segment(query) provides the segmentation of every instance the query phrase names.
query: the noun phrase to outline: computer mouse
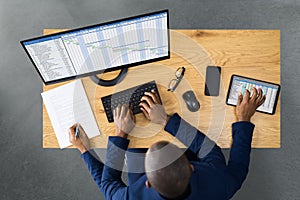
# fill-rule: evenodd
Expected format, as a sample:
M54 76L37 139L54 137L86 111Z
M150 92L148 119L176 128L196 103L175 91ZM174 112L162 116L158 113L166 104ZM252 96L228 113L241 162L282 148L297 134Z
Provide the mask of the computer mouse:
M185 92L182 96L187 106L188 110L192 111L190 112L195 112L199 110L200 106L200 104L197 99L194 92L192 90L188 90L190 91Z

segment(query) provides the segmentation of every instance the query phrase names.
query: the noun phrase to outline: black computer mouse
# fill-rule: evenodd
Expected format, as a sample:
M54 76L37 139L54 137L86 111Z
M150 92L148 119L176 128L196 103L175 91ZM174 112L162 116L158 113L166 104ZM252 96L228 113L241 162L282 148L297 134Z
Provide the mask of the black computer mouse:
M197 99L193 91L192 90L188 90L190 91L185 92L182 96L186 104L188 109L192 112L195 112L199 110L200 106L200 104Z

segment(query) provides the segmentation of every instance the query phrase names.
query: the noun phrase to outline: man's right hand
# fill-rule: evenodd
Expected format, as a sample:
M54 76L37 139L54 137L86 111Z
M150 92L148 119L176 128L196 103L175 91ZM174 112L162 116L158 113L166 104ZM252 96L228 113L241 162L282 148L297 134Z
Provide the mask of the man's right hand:
M139 104L141 107L140 109L142 110L146 118L154 123L165 125L167 122L169 118L170 117L166 114L165 110L161 104L161 103L158 96L153 89L151 92L145 92L145 94L141 99L141 103Z
M135 117L132 112L132 110L127 106L129 105L118 105L113 111L114 121L116 129L116 135L120 137L127 138L128 134L132 131L135 126Z
M74 125L70 127L68 131L69 133L69 140L82 154L89 150L90 146L90 144L89 139L81 125L79 124L74 124ZM75 138L75 131L76 125L78 125L80 133L79 138Z
M257 108L263 104L266 98L266 95L263 95L262 89L260 87L257 91L257 89L253 87L253 93L251 97L250 98L250 93L247 89L245 92L244 98L243 96L240 92L238 95L238 100L236 108L236 114L239 122L240 121L249 121L249 123L252 116L253 116Z

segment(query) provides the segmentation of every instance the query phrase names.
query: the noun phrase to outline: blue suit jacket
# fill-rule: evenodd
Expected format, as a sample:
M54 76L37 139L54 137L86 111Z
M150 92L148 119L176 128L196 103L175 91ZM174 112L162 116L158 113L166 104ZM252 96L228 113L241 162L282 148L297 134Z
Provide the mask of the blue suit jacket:
M251 144L254 125L249 122L237 122L232 125L232 131L233 141L228 164L227 165L224 156L219 147L202 133L182 119L178 114L174 114L170 119L164 129L177 138L188 147L188 151L195 155L196 159L188 158L190 162L194 167L194 171L191 176L190 183L190 192L185 199L222 200L230 199L241 186L247 175L250 159ZM158 199L165 199L152 188L145 188L145 182L147 179L145 173L135 174L134 178L130 178L130 172L127 176L131 183L127 186L121 179L122 169L124 162L125 153L128 147L129 140L119 137L109 137L105 166L88 152L81 155L88 167L89 171L99 188L104 194L106 199L113 199L117 200L124 199L151 200Z

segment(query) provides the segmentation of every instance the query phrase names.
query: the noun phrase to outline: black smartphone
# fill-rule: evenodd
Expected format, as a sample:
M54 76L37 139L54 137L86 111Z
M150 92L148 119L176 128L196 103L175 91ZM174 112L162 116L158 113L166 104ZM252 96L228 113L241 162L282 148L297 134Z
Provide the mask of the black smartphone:
M221 67L217 66L208 66L206 69L206 75L205 86L205 90L204 92L206 96L219 96L220 80L221 71Z

